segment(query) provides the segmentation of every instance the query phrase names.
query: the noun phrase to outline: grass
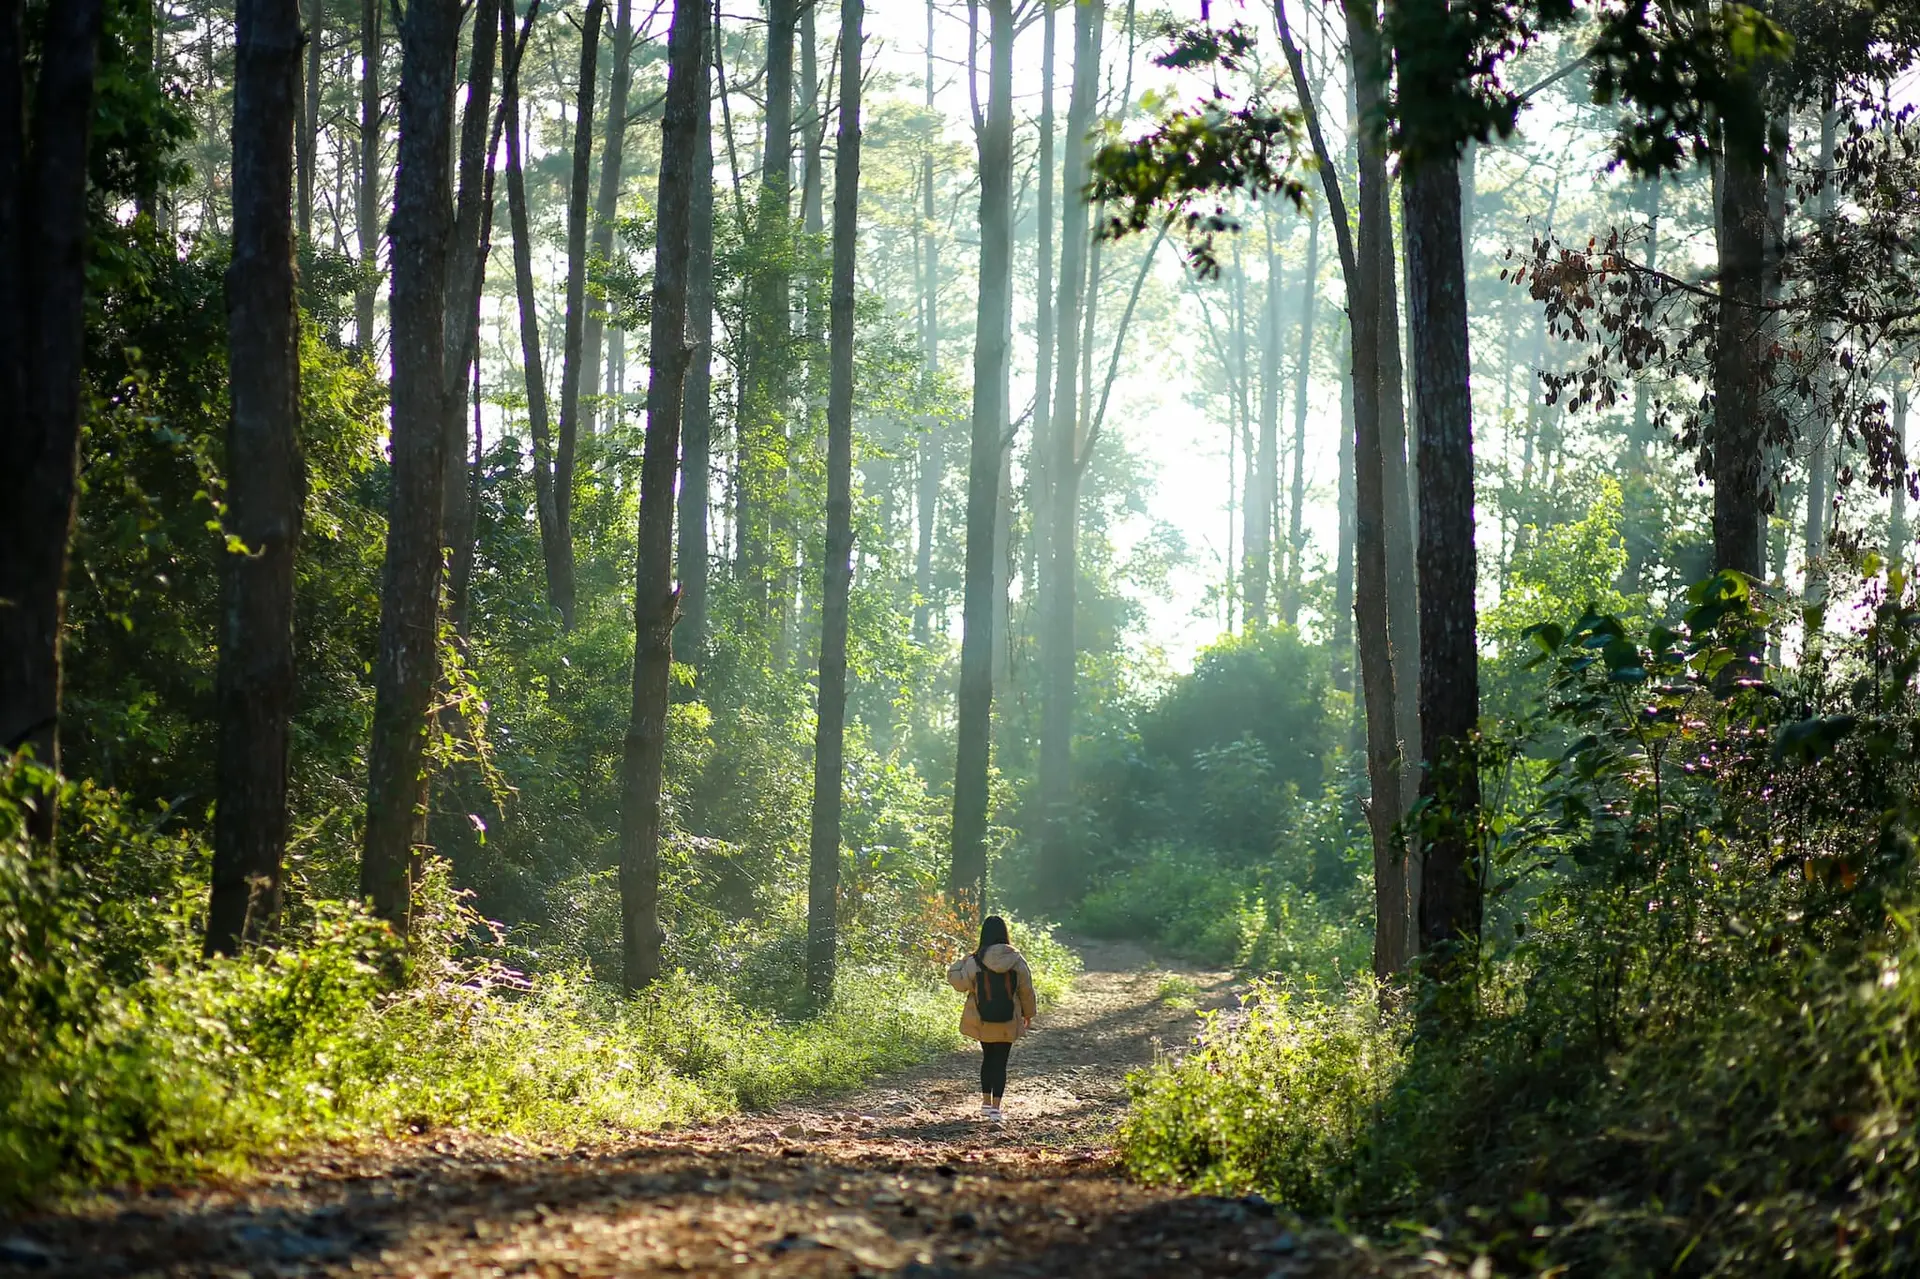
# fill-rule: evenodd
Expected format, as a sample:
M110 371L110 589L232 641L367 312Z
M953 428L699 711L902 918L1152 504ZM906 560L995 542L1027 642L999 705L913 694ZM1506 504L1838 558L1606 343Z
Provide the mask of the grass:
M106 829L97 865L52 866L0 819L0 1204L104 1183L136 1183L243 1166L250 1156L318 1140L451 1126L543 1139L572 1139L693 1122L817 1093L842 1091L958 1047L959 999L920 955L843 964L832 1003L809 1014L783 1017L722 986L679 972L630 998L576 969L523 976L462 944L478 921L440 879L431 893L399 986L392 938L356 906L312 902L277 945L234 959L201 959L196 915L205 893L198 875L152 871L149 897L133 899L101 891L102 874L133 879L132 867L203 866L202 852ZM1044 926L1016 921L1015 938L1029 957L1043 1002L1058 1000L1078 972L1077 958Z

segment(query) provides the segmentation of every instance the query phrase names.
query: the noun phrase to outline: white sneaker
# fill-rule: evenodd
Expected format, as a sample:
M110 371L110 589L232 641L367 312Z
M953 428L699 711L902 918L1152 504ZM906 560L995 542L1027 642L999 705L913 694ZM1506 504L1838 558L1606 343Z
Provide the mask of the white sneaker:
M997 1125L1004 1124L1005 1118L1001 1107L983 1107L983 1116L987 1122Z

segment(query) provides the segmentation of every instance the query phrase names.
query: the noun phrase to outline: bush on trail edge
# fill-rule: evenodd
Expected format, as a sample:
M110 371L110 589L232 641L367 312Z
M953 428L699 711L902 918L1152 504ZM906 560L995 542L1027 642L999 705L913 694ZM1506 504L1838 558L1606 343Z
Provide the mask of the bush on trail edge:
M1726 574L1692 588L1685 619L1668 627L1597 613L1525 632L1549 686L1521 735L1482 746L1488 912L1463 1022L1423 1023L1418 982L1395 998L1413 1014L1382 1015L1376 990L1258 987L1238 1016L1213 1018L1195 1049L1138 1074L1120 1152L1136 1175L1229 1193L1260 1191L1290 1206L1516 1274L1909 1275L1920 1269L1920 1053L1920 884L1915 855L1920 822L1920 604L1898 572L1863 585L1867 619L1851 636L1818 635L1795 665L1741 677L1782 624L1742 579Z

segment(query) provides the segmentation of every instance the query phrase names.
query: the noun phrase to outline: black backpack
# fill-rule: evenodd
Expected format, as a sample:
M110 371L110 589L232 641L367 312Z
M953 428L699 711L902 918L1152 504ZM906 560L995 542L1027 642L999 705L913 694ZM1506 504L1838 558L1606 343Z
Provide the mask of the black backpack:
M1010 1023L1016 1018L1017 974L1013 969L1003 973L994 972L981 963L975 986L977 1010L982 1023Z

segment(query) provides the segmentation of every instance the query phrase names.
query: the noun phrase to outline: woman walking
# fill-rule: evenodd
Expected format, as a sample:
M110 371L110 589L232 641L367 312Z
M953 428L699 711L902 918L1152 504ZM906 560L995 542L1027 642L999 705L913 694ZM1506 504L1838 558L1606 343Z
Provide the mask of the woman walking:
M1008 1060L1014 1042L1030 1028L1037 1009L1032 974L1024 957L1011 945L1007 925L1001 916L988 916L982 923L977 949L949 966L949 984L968 995L961 1021L961 1033L981 1043L983 1051L981 1071L982 1119L992 1123L1004 1122L1001 1104L1006 1085Z

